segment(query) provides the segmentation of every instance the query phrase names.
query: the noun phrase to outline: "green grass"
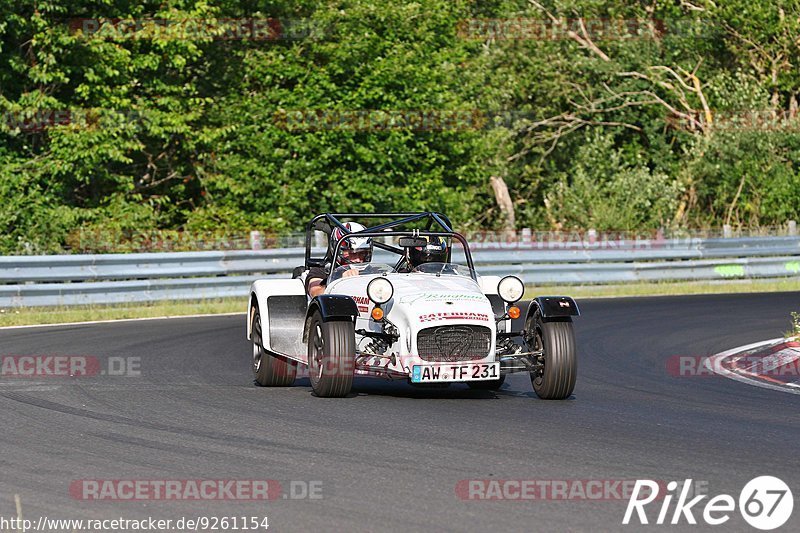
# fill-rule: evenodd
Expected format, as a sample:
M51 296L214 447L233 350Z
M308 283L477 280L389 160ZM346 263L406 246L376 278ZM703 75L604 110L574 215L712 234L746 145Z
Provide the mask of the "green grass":
M800 312L791 312L791 330L787 332L784 336L795 340L800 340Z
M59 307L8 308L0 310L0 326L65 323L74 322L172 316L176 316L246 312L246 298L228 298L216 300L155 302L143 304L106 305Z
M526 287L525 299L538 295L563 295L581 298L684 295L701 294L757 293L800 291L800 279L787 279L785 280L738 280L707 282L671 282L649 283L633 283L606 285L558 285L530 286Z
M142 304L95 306L16 308L0 309L0 326L28 325L139 318L245 312L246 301L243 297L213 300L172 302L157 302ZM608 285L564 285L528 286L524 297L528 298L538 295L566 295L579 298L618 297L667 295L773 292L800 291L800 279L787 280L751 280L712 282L646 283L635 283Z

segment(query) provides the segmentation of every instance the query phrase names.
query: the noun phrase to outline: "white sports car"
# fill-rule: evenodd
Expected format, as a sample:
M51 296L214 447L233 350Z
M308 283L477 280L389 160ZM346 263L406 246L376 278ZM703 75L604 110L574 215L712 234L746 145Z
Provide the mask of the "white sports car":
M307 225L305 263L291 279L262 279L251 285L246 333L252 342L254 381L263 386L289 386L296 380L298 365L305 365L315 394L322 397L341 397L350 393L354 375L404 380L416 386L445 386L454 382L465 382L473 389L498 390L509 372L529 372L534 390L543 399L567 399L573 391L576 379L576 346L571 317L580 313L572 297L544 296L532 299L523 318L517 304L524 294L524 283L516 276L477 276L469 248L463 236L453 231L449 220L442 214L428 212L380 214L320 214ZM409 265L407 251L436 238L462 246L463 264L452 263L449 247L446 261ZM336 259L350 239L368 240L385 256L399 258L394 265L378 262L339 265ZM304 279L312 268L325 273L324 293L309 298ZM323 232L330 243L323 257L312 257L314 232ZM344 220L389 220L354 232ZM520 331L512 331L513 319L523 319Z

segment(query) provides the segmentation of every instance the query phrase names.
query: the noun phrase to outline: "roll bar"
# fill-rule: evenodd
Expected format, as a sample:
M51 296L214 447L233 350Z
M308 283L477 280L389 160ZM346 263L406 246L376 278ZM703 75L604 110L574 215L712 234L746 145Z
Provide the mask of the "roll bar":
M365 237L404 237L425 236L449 238L459 241L463 246L468 266L475 278L473 259L466 240L464 236L452 230L452 224L447 216L434 212L399 212L397 213L324 213L316 216L306 225L305 252L305 269L315 266L321 266L318 260L312 260L311 255L312 237L315 230L321 231L329 235L335 227L341 229L346 235L335 243L332 250L329 240L327 254L325 259L337 257L342 242L352 233ZM347 230L342 219L350 219L355 221L367 219L393 219L388 222L369 227L362 231L354 232ZM374 242L374 246L401 255L405 252L401 249L384 243ZM400 230L403 225L421 221L426 222L425 229Z
M440 232L420 230L404 231L377 231L365 230L364 231L352 232L344 235L336 241L334 248L332 257L337 257L342 243L352 236L365 237L409 237L424 236L448 238L457 240L462 244L466 258L471 277L477 281L476 273L468 244L464 236L455 232ZM374 246L403 255L404 251L402 249L373 241Z

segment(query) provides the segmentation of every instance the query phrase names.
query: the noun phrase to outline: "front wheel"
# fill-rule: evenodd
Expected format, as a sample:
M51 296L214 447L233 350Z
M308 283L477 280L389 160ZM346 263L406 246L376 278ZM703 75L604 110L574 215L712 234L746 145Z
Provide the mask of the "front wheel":
M353 321L340 321L324 322L318 312L312 316L308 338L308 360L309 376L313 391L318 397L344 397L351 391L353 379L355 356L355 334Z
M545 320L538 311L532 316L527 319L525 329L525 336L530 350L541 353L537 360L541 367L533 371L530 375L534 391L542 399L564 400L572 394L576 382L577 370L577 363L576 344L572 322L570 318L554 320Z

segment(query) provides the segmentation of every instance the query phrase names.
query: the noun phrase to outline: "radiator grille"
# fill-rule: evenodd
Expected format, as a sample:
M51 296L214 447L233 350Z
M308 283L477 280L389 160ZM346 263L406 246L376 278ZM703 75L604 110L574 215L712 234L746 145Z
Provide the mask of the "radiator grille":
M483 326L460 325L456 326L445 326L423 329L417 334L417 347L420 358L430 362L443 362L472 361L482 359L489 355L491 344L491 330Z

